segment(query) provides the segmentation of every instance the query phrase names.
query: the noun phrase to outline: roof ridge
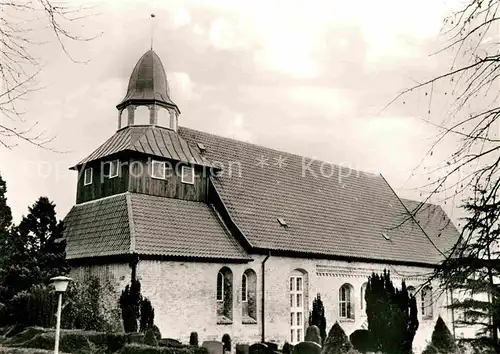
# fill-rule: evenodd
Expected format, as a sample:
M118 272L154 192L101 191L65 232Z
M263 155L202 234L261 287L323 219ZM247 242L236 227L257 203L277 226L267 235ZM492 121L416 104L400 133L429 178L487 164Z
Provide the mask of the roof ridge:
M76 207L93 204L99 202L110 199L119 197L120 196L126 195L129 192L124 192L100 198L84 202L75 204L72 208Z
M413 223L417 225L417 226L422 232L425 236L426 238L436 251L437 250L443 257L447 258L443 251L440 250L429 235L427 233L417 220L416 220L414 215L409 211L408 207L404 204L402 200L397 194L392 187L388 182L383 176L381 173L380 175L384 181L400 202L402 205L404 209L408 214ZM405 222L407 221L402 221Z
M286 154L292 156L300 158L308 158L320 163L327 163L337 167L350 168L354 171L362 173L367 175L371 175L375 177L379 177L380 173L369 172L352 168L348 166L344 166L328 161L321 160L314 157L308 156L299 155L299 154L276 149L277 148L271 148L266 146L251 142L244 141L224 136L206 132L191 128L182 126L179 126L179 131L182 130L190 131L207 135L221 139L229 140L237 143L250 145L255 147L262 148L278 153Z

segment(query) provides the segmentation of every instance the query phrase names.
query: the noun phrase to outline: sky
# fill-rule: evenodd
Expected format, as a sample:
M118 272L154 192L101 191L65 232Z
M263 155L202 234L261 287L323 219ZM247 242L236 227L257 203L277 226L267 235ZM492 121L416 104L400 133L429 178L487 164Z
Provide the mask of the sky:
M115 107L123 98L131 71L139 58L153 45L166 70L172 97L181 110L179 125L310 157L365 171L381 173L400 197L421 200L426 194L425 185L429 177L422 168L444 161L457 145L455 140L444 141L417 171L412 171L419 165L438 134L436 127L426 123L430 103L425 91L410 94L383 109L400 91L445 71L450 64L451 54L429 55L444 45L444 39L439 35L443 19L459 6L459 1L432 0L332 1L309 0L237 1L233 0L83 1L69 4L91 6L92 15L69 25L69 29L85 37L100 36L90 41L64 41L73 61L66 55L49 31L40 28L36 33L45 42L32 48L44 65L38 79L40 89L29 94L22 103L25 123L19 122L19 129L37 123L35 130L54 138L49 149L43 149L18 141L13 149L0 148L0 172L8 187L8 200L16 221L39 196L47 196L57 205L58 218L63 218L76 201L76 172L67 169L88 155L116 131L118 115ZM437 196L430 201L441 204L457 225L459 213L455 203L446 204ZM432 117L446 115L447 100L437 100L432 103Z

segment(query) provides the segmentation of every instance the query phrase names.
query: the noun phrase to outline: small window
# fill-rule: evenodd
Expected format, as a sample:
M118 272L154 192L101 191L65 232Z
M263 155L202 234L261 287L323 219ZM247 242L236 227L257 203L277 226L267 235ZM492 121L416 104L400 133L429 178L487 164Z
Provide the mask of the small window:
M426 319L431 319L433 316L433 311L432 294L432 290L428 285L421 290L421 305L422 317Z
M119 160L115 160L108 162L109 166L109 178L113 178L118 177L119 173Z
M86 168L84 172L84 186L92 184L93 180L93 169L91 168Z
M242 276L242 302L247 302L248 296L247 279L247 277L244 273Z
M194 170L192 167L186 166L182 166L181 171L181 179L182 183L193 184L194 184Z
M165 179L165 163L166 162L153 160L152 163L152 169L151 174L152 178L161 179Z

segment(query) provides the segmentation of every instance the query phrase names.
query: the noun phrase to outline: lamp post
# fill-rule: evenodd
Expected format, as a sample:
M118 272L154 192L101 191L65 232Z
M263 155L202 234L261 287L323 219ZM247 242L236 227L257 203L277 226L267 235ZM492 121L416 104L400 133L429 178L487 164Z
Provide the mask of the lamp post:
M67 289L69 283L72 279L68 277L64 276L58 276L50 279L50 281L54 284L56 292L58 293L58 298L57 319L56 326L55 343L54 354L58 354L59 348L60 326L61 321L62 299L62 295Z

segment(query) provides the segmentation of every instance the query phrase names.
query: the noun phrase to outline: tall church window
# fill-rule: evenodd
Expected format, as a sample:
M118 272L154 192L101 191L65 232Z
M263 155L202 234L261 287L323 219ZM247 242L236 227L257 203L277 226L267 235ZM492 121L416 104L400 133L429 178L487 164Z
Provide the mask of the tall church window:
M233 282L233 278L231 270L227 266L220 269L217 275L217 287L216 291L217 309L217 323L231 323L232 319L233 309L233 297L232 295L233 291L232 287Z
M300 270L294 270L289 279L290 312L290 342L293 344L298 343L304 340L304 330L305 326L304 321L306 311L307 299L307 273Z
M432 290L429 286L425 286L421 291L421 306L422 318L429 319L433 317L433 313L432 294Z
M93 170L92 168L86 168L84 172L84 186L92 184Z
M256 273L251 269L246 269L242 276L241 300L242 298L242 323L255 323L257 319L256 302L256 283L257 285L256 277Z
M354 317L353 299L352 285L348 284L343 284L339 290L339 317L343 319L353 319Z

